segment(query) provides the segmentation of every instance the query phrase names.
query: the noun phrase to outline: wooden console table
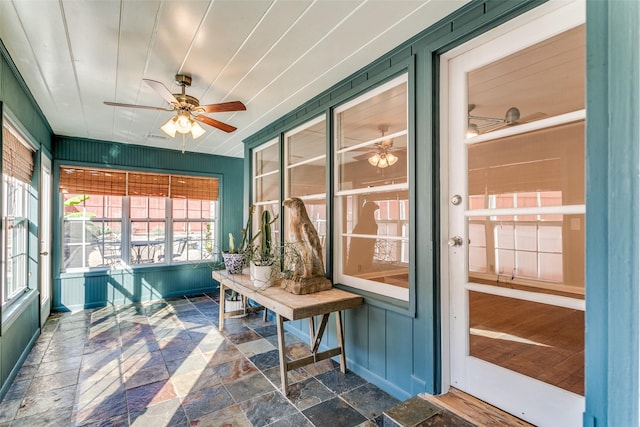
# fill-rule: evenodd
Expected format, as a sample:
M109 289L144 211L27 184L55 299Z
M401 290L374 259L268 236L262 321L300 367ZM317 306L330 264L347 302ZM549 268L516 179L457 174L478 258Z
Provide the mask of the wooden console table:
M341 372L346 373L346 360L344 348L344 340L341 311L363 305L363 298L358 295L335 288L329 290L303 295L298 295L287 292L277 286L261 289L254 286L248 275L230 275L225 270L212 272L212 278L220 283L219 324L219 330L223 331L225 319L239 313L225 313L225 303L224 292L227 288L235 291L244 297L254 301L266 309L271 310L276 314L276 320L282 391L286 396L288 384L288 371L339 355ZM305 319L309 320L311 355L291 361L286 361L284 326L284 321ZM318 351L329 317L330 313L335 313L338 347L322 351ZM314 316L323 316L317 329L314 321Z

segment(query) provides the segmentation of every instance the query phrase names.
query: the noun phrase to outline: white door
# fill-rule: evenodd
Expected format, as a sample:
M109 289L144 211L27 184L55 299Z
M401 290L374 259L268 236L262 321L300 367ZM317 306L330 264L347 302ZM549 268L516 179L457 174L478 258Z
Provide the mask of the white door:
M585 213L584 178L585 58L584 3L551 2L442 57L442 126L443 206L443 273L445 323L450 332L445 343L449 384L539 426L581 426L584 407L584 239Z
M51 170L51 160L44 155L41 155L41 176L39 196L40 204L39 231L40 248L39 256L40 296L41 326L45 323L50 314L51 306L51 239L52 241L51 226L52 217L51 208L52 203L51 196L52 185Z

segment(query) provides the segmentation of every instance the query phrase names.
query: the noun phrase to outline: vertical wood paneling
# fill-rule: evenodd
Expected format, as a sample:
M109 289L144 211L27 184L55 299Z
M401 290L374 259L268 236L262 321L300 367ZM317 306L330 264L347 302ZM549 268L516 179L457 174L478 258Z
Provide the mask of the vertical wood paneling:
M23 307L22 311L13 322L10 328L4 330L1 338L2 344L0 347L0 363L2 367L1 385L5 383L20 360L28 351L28 347L30 343L39 330L39 319L38 298L33 298L27 306Z
M368 365L364 365L371 371L384 378L387 378L386 366L387 352L387 329L386 325L387 321L386 317L387 311L381 308L373 306L368 306L368 314L362 319L368 323L368 345L366 349L367 353Z
M386 325L386 378L397 386L405 390L411 390L411 377L406 374L413 369L413 364L421 360L414 361L413 354L413 319L395 312L388 311L386 315L387 320Z
M355 309L347 310L344 316L344 322L345 342L347 357L355 363L368 369L369 341L369 336L371 333L371 325L368 321L367 313L369 310L369 306L362 306Z
M112 304L117 305L155 300L161 298L207 292L217 289L217 284L211 277L211 270L205 267L201 268L194 268L190 266L183 266L182 268L125 270L97 274L72 276L66 277L62 280L56 280L56 288L54 294L54 310L63 311L103 306Z

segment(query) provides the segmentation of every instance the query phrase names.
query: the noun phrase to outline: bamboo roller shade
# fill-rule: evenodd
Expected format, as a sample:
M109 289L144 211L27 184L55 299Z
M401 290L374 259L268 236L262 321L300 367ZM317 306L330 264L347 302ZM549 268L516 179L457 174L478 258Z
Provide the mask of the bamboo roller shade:
M218 178L197 177L177 175L155 174L110 170L92 169L73 167L60 167L60 192L72 194L94 194L118 196L140 196L182 198L196 200L218 200L219 182Z
M30 183L34 165L32 151L22 142L15 129L5 122L2 129L2 163L3 173L13 177L25 183Z

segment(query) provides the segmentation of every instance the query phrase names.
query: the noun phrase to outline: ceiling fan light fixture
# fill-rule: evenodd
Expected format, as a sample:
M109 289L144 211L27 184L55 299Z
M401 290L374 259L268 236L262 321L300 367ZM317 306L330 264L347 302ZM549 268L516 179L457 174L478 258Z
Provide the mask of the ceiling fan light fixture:
M176 131L176 126L175 122L176 120L176 116L175 116L170 119L162 126L161 125L161 130L171 138L175 137Z
M386 159L389 165L390 166L396 163L398 159L398 157L391 153L386 153Z
M191 130L192 138L195 139L201 136L205 133L205 130L196 122L192 122Z
M377 153L374 154L368 158L369 163L373 166L378 166L379 163L381 159L381 156Z

